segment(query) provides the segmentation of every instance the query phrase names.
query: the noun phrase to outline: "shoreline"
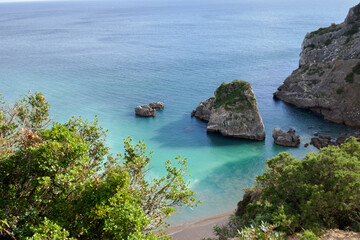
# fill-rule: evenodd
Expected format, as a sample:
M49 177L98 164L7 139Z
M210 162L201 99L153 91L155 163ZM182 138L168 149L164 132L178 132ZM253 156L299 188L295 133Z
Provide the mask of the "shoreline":
M169 236L171 236L173 240L188 240L190 239L195 240L204 238L215 237L213 230L213 225L217 224L218 225L222 225L228 222L230 215L235 213L235 210L232 210L216 215L196 221L182 224L174 226L170 226L169 228L165 229Z

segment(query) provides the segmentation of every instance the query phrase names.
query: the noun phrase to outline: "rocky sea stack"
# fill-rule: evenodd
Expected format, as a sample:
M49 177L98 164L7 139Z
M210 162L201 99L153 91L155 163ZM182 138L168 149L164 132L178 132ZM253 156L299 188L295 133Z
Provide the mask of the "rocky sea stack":
M294 130L290 128L288 132L283 132L280 128L276 127L275 127L272 135L274 139L275 144L282 146L291 147L298 147L300 143L300 137L296 135L295 134L295 130Z
M301 108L308 109L323 115L325 119L337 123L344 124L351 127L360 128L360 34L359 30L360 24L360 4L350 9L349 13L344 22L340 24L333 24L326 28L321 28L318 30L307 34L302 45L302 51L300 55L299 68L290 75L278 89L278 91L274 93L274 97L294 105Z
M204 102L201 102L199 106L192 113L192 115L208 122L207 129L208 132L219 132L223 135L233 137L248 139L262 141L265 137L265 128L258 110L255 97L250 83L245 81L235 80L229 84L224 83L215 90L215 97L210 98Z

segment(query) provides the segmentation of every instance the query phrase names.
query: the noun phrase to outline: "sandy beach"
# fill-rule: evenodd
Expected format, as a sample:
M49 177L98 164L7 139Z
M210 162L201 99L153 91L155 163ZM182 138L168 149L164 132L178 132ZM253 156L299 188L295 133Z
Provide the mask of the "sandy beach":
M229 216L234 213L234 211L229 211L215 216L203 219L199 221L184 224L176 226L169 227L166 231L167 231L169 236L170 236L175 240L199 240L203 238L214 237L213 229L213 225L218 224L216 225L221 225L225 224L228 220Z

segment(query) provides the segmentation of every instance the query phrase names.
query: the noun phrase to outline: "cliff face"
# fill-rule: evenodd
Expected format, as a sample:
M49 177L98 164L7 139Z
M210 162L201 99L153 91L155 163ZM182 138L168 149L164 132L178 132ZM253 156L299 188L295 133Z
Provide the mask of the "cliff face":
M260 115L258 111L255 97L250 83L243 81L235 80L229 84L224 83L215 90L215 98L211 98L204 102L200 103L199 107L191 114L208 122L207 129L208 132L219 132L223 135L228 136L256 140L264 140L265 136L265 129ZM206 113L203 117L201 113ZM206 110L202 107L206 106Z
M333 24L327 28L321 28L318 30L307 34L302 45L302 50L299 63L300 67L291 74L278 89L274 94L275 97L298 107L312 110L323 115L325 119L338 123L344 124L351 127L360 128L360 33L359 29L360 25L360 4L350 10L348 15L343 23L337 25Z

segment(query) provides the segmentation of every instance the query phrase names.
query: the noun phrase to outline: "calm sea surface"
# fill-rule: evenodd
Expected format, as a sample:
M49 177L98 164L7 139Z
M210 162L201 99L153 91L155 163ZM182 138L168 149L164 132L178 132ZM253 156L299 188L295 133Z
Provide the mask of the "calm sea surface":
M195 220L237 208L236 204L243 195L242 189L254 184L254 177L263 171L266 158L270 158L283 151L289 151L300 159L309 151L316 151L313 147L304 148L303 144L309 141L315 131L325 134L334 135L351 129L330 123L313 114L273 100L272 94L290 73L297 68L301 44L306 33L318 28L343 21L350 7L356 4L356 0L314 0L310 1L280 0L273 1L265 0L154 1L121 0L114 2L101 1L95 2L4 3L0 5L0 91L7 101L14 101L31 90L44 92L52 106L52 115L61 123L75 114L92 120L97 114L103 126L109 130L108 145L116 152L122 151L122 139L129 136L137 140L144 139L149 149L154 151L151 173L153 177L163 175L163 162L178 155L188 158L191 186L203 204L195 209L180 209L169 221L174 224ZM213 91L223 82L231 82L234 78L251 81L266 129L267 139L263 142L256 142L226 138L213 134L206 134L206 124L190 116L190 112L202 101L213 95ZM271 134L275 125L284 129L293 128L301 135L302 146L296 150L274 145ZM154 118L148 119L134 117L134 106L162 100L167 107Z

